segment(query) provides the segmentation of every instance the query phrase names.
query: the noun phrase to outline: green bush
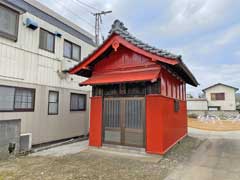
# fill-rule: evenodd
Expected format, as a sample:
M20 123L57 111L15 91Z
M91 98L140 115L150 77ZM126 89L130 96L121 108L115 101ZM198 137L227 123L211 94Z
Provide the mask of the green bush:
M197 114L191 113L193 114L188 114L188 117L191 118L197 118L199 116Z

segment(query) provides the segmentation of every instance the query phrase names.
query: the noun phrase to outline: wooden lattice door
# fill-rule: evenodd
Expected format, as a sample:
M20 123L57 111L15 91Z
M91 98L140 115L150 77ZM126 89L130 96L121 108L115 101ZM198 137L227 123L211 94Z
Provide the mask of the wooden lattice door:
M130 146L143 147L145 146L145 97L115 97L113 98L104 98L103 126L103 142L106 143L118 144Z

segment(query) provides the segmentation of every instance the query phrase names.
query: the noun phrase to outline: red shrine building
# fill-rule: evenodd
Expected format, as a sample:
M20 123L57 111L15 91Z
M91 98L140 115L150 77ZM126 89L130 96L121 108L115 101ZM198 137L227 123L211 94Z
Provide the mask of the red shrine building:
M186 98L186 84L197 86L198 82L190 71L183 62L180 56L175 55L164 50L158 49L145 43L131 35L121 21L115 20L108 37L96 50L77 65L68 71L71 74L87 77L86 81L80 83L80 86L92 85L92 91L90 115L90 129L89 146L100 147L105 144L112 144L145 148L147 153L160 154L164 154L179 141L187 135L187 121Z

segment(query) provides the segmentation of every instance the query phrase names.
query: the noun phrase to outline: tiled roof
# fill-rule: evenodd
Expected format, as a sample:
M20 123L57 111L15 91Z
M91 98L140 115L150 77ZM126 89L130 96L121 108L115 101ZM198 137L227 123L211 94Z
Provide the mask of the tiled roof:
M115 20L109 33L109 37L110 36L114 33L117 34L127 41L144 50L162 57L173 59L181 59L181 57L180 55L176 55L169 52L165 50L159 49L148 44L143 42L135 37L126 30L128 30L121 21L117 20Z
M178 72L180 76L184 76L184 80L188 83L194 86L200 85L199 84L191 72L183 62L180 55L176 55L169 52L165 50L159 49L148 44L143 42L132 35L126 30L128 30L121 21L117 20L115 20L109 33L109 35L107 39L96 49L92 52L82 61L78 64L68 70L64 72L68 72L72 70L77 67L95 53L96 53L97 50L103 46L105 42L109 40L110 37L114 34L116 34L127 41L135 46L151 53L160 57L169 58L167 59L177 60L179 63L176 65L171 67L174 71Z

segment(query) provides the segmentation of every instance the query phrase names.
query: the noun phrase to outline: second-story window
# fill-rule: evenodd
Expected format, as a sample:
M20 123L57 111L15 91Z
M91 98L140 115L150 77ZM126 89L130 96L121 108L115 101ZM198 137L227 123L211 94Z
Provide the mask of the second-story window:
M0 5L0 35L7 38L15 41L17 40L18 28L19 14L16 12L4 6Z
M211 93L211 100L215 101L218 100L225 100L225 93Z
M40 29L40 42L39 47L42 49L52 52L54 52L55 46L55 38L54 34L47 31L43 29Z
M66 40L64 40L64 57L78 61L80 61L81 57L81 47L77 45Z

